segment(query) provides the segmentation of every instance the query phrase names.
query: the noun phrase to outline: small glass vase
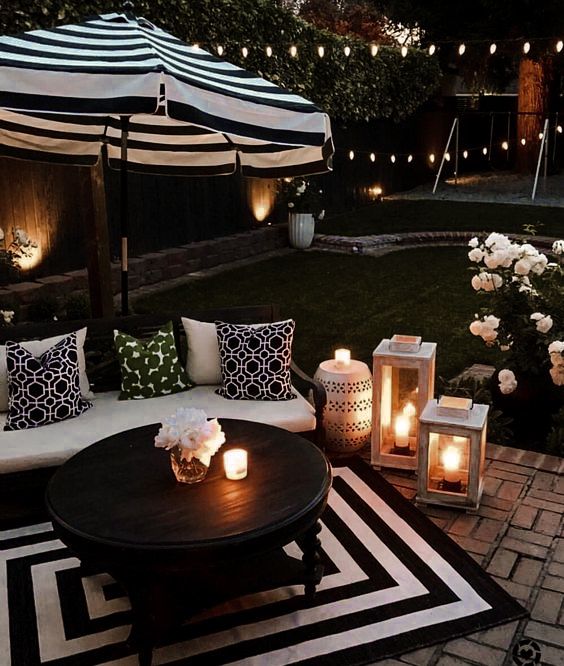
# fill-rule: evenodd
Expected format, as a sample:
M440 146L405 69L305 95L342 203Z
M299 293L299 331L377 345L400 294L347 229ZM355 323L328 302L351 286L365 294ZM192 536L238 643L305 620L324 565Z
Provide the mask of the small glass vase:
M174 474L177 481L181 483L193 484L202 481L208 473L208 467L198 459L194 457L189 461L182 458L182 449L178 446L174 446L170 451L171 466Z

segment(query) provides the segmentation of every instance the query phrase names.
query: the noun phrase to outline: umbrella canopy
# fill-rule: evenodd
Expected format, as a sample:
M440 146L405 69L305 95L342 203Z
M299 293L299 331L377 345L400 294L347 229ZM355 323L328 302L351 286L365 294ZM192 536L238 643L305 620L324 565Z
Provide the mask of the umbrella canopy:
M110 166L119 166L121 155L122 116L128 117L128 170L156 174L229 175L239 168L243 175L276 178L328 171L333 150L329 118L311 102L193 46L189 46L144 19L128 13L115 13L95 17L82 23L0 37L0 154L20 158L80 165L96 164L103 143L107 143Z

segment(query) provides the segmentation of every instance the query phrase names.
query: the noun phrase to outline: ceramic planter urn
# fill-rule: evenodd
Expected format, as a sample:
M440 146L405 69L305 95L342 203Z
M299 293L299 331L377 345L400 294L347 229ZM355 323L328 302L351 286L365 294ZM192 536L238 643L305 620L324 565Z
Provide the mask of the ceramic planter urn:
M289 213L289 240L291 247L298 249L305 249L310 247L313 240L315 225L315 220L313 214L309 213Z

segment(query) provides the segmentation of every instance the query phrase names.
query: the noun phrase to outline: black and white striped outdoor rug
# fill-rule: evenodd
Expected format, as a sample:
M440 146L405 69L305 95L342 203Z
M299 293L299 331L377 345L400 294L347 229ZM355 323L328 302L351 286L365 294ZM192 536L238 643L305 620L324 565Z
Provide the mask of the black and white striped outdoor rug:
M525 610L483 572L480 566L364 462L352 458L334 469L334 482L320 535L327 569L312 606L303 604L303 587L266 589L203 612L181 627L173 644L156 648L153 664L227 664L275 666L285 664L353 666L371 662L525 616ZM29 666L48 663L53 666L133 665L138 662L125 645L129 630L129 601L107 574L81 576L77 561L53 534L50 522L0 532L0 665ZM291 543L287 553L301 557L298 547Z

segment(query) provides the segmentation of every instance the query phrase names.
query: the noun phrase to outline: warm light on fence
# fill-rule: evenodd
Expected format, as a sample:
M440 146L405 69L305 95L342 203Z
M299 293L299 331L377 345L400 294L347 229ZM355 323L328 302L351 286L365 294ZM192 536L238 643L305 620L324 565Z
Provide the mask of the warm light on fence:
M255 178L246 178L247 199L252 213L257 222L263 222L270 214L274 207L276 196L276 188L271 180Z

